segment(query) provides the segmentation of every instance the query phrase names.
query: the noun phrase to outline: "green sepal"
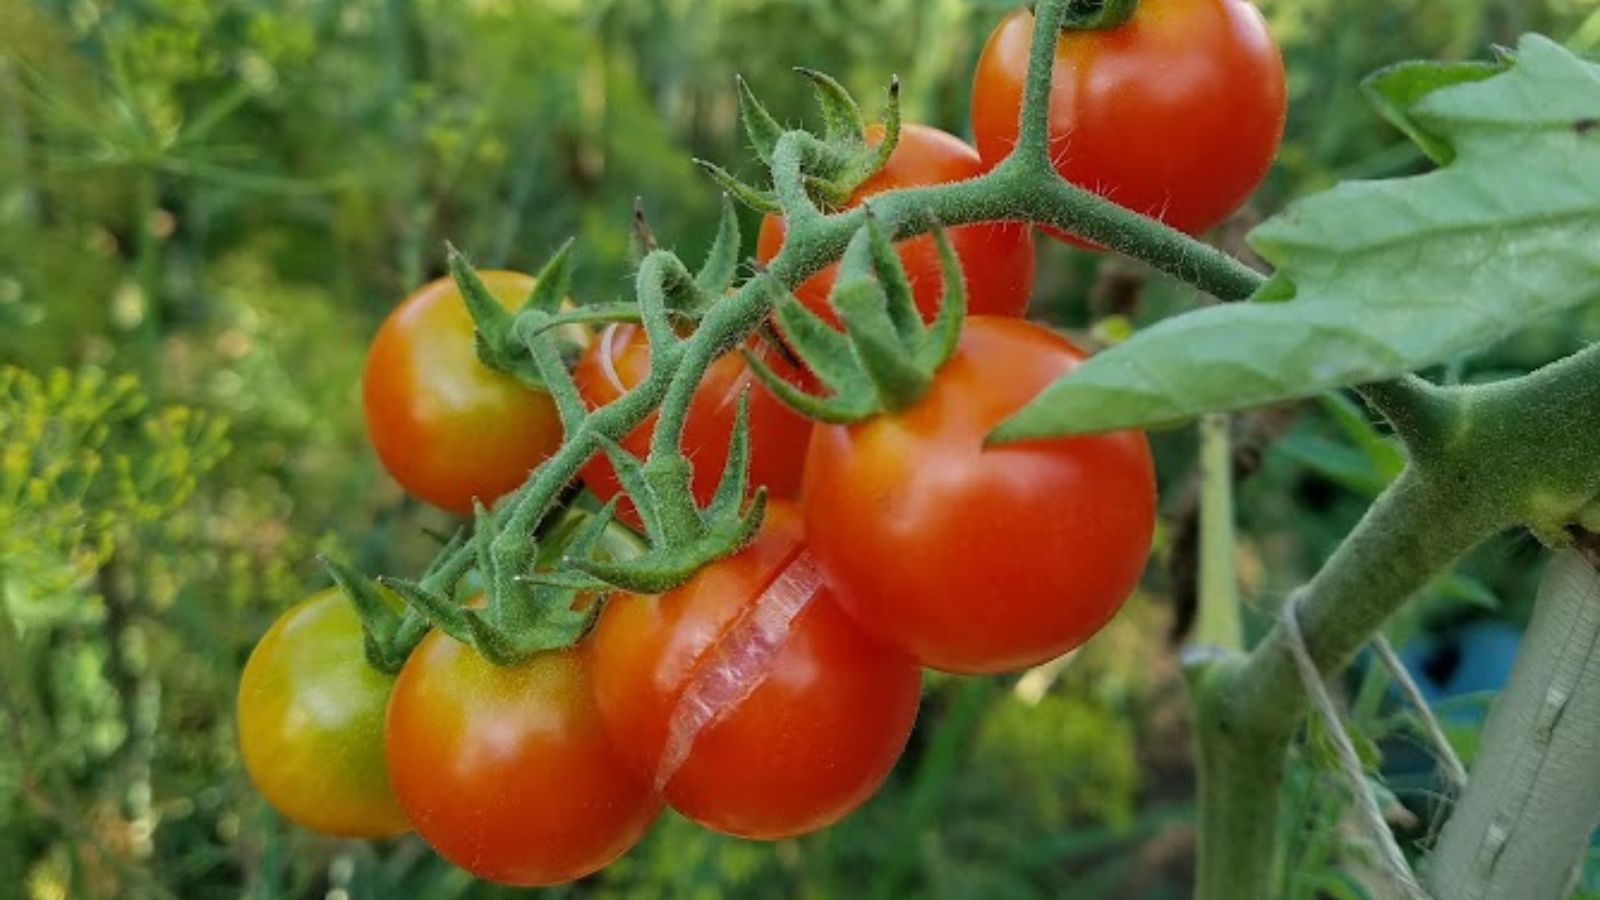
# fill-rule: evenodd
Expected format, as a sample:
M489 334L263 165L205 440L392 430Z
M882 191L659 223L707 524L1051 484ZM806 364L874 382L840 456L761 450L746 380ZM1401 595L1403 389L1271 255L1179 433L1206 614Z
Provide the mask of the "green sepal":
M755 97L747 84L740 80L741 114L746 130L760 160L771 170L777 145L784 137L805 139L804 170L797 174L808 197L825 205L839 207L846 203L856 190L883 167L897 145L902 124L898 78L891 80L888 106L884 118L884 138L875 146L868 146L867 125L857 102L837 80L816 70L797 67L796 71L811 83L823 120L820 137L806 132L787 134ZM776 192L753 187L712 163L696 159L734 198L764 214L784 214Z
M569 560L593 555L602 563L625 559L638 550L632 542L611 538L616 499L594 515L570 508L545 534L542 544L512 529L492 530L499 526L479 506L480 543L492 544L493 550L485 559L487 604L482 610L456 607L462 639L472 644L490 663L512 666L539 652L572 645L589 629L601 605L601 596L577 609L578 596L585 593L605 594L610 586L568 565Z
M447 245L449 270L474 321L476 354L484 365L509 374L531 388L542 389L546 384L525 343L519 337L518 323L531 317L541 321L558 315L570 288L572 239L568 239L551 257L537 275L534 287L515 314L505 309L484 284L464 255L452 245ZM544 338L554 342L554 336Z
M841 267L840 282L854 278L875 278L884 293L885 311L899 339L905 343L919 340L926 328L916 308L912 286L892 242L884 231L870 204L863 205L866 224L852 241Z
M597 438L602 451L610 462L621 489L632 500L646 536L653 543L663 542L666 537L656 512L656 506L651 500L653 493L644 473L642 461L613 440L602 435Z
M897 147L903 122L900 101L900 84L897 76L891 78L883 123L884 137L875 147L867 148L863 139L861 146L831 178L826 186L815 185L812 192L837 205L845 203L863 183L875 175L885 166Z
M823 72L805 67L796 67L794 71L811 82L817 103L822 113L824 130L823 140L832 145L866 144L866 125L857 102L840 83Z
M369 665L378 671L391 674L397 672L405 660L406 653L396 651L396 634L401 620L393 603L384 596L382 588L370 578L350 567L325 555L317 557L333 580L350 601L362 624L364 656Z
M591 576L569 567L569 558L599 553L608 560L626 560L634 558L644 552L644 546L632 531L615 521L615 511L621 501L621 497L613 497L596 512L585 514L582 530L570 541L562 547L558 558L552 561L556 567L548 569L541 568L521 578L530 583L568 590L574 593L591 592L603 593L610 590L611 586Z
M719 297L732 287L739 269L741 236L737 215L729 195L723 194L718 230L704 262L695 276L695 282L702 294L711 298Z
M907 407L923 394L931 381L932 373L918 368L894 329L886 310L885 292L877 282L863 280L837 286L831 299L840 316L858 361L875 391L878 409L892 411Z
M777 374L761 359L747 350L741 350L752 374L785 406L812 420L830 424L848 424L871 416L874 412L872 400L863 395L855 395L864 399L853 401L844 399L847 395L837 395L833 397L821 397L802 391Z
M749 486L750 441L749 424L749 388L741 391L737 403L734 421L732 425L725 467L713 496L705 510L705 519L713 521L738 514Z
M659 594L681 585L691 579L705 565L733 554L747 545L759 529L766 506L766 488L758 489L744 513L736 517L717 520L695 542L673 546L655 546L633 560L620 563L589 559L568 559L568 565L619 589L641 594Z
M1072 0L1067 5L1063 15L1062 30L1080 31L1085 30L1107 30L1119 27L1131 19L1137 9L1138 0Z
M781 402L809 418L835 424L859 421L881 412L904 409L922 397L938 371L956 350L966 306L965 286L958 261L942 228L932 232L940 255L944 298L931 328L923 323L897 253L869 209L863 226L851 240L840 266L840 276L830 300L845 329L841 335L786 292L774 302L773 317L789 346L822 382L827 392L824 396L810 395L792 386L752 353L744 354L751 371Z
M511 375L537 387L537 377L527 359L509 350L509 337L514 316L512 312L505 309L483 282L465 256L453 245L447 243L447 262L450 273L463 299L474 324L475 334L474 342L477 356L485 366Z
M772 192L754 187L742 181L720 166L707 160L696 158L692 161L711 176L726 193L756 212L764 214L782 214L782 208Z
M826 322L773 280L769 280L770 289L778 293L773 304L773 320L784 339L825 387L835 395L870 390L870 385L856 360L848 338Z
M776 145L784 130L759 100L743 77L735 75L736 86L739 97L740 118L752 148L764 165L770 166Z
M454 639L470 643L471 639L467 629L462 607L450 598L421 584L407 579L388 576L378 576L377 582L397 595L411 608L415 610L429 623Z
M573 238L567 238L536 275L536 284L519 309L519 313L532 310L540 311L548 315L554 315L559 312L571 289Z
M936 229L933 234L940 261L942 282L941 304L933 322L919 337L912 353L914 364L926 371L935 371L953 356L958 346L961 330L967 311L967 297L965 279L958 259L943 229ZM913 304L912 313L921 321Z
M661 593L690 579L702 566L740 550L753 537L765 508L765 489L758 489L749 506L741 510L749 483L748 465L750 460L748 395L741 396L729 442L727 462L712 499L703 510L695 506L690 484L693 470L680 452L665 457L653 455L642 464L612 442L606 448L621 481L646 527L649 547L633 559L592 558L576 553L565 558L565 567L621 589L639 593Z

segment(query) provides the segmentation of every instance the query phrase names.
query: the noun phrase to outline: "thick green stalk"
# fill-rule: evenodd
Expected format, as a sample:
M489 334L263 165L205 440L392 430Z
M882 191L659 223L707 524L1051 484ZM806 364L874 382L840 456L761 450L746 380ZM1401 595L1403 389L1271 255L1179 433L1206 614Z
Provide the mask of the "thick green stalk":
M1526 635L1507 684L1492 706L1470 781L1445 826L1430 862L1428 881L1435 894L1445 900L1559 900L1569 894L1600 818L1600 572L1578 552L1564 551L1551 558Z
M1395 610L1474 544L1517 523L1554 536L1600 493L1600 347L1593 347L1527 376L1490 386L1426 391L1429 415L1413 418L1398 429L1411 440L1412 461L1314 577L1295 597L1307 649L1320 674L1327 676L1339 671ZM1209 830L1202 843L1197 897L1207 900L1269 898L1269 867L1277 846L1276 782L1258 776L1280 777L1290 738L1306 712L1308 701L1281 625L1247 656L1201 662L1193 677L1202 762L1200 788L1201 820ZM1255 777L1253 789L1239 792L1239 778ZM1246 775L1231 769L1236 761L1259 773Z

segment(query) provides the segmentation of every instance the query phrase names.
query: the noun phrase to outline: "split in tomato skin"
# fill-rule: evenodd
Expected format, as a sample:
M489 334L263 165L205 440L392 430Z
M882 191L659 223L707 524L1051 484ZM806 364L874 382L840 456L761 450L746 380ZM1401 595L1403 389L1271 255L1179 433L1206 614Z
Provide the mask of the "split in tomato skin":
M361 623L352 605L337 589L326 589L285 612L263 636L249 658L240 679L237 708L240 748L245 767L257 789L284 817L309 830L340 837L379 838L406 832L410 827L388 784L382 744L384 713L395 678L372 669L365 661Z
M563 434L554 401L545 391L528 388L509 375L488 368L477 358L473 322L454 280L442 278L429 283L405 299L383 323L370 348L363 375L363 406L370 440L387 471L412 495L455 514L470 514L474 497L487 505L521 485L531 470L559 448ZM510 310L529 296L536 281L529 275L504 271L478 272L490 292Z
M608 604L593 633L596 695L610 734L637 770L660 783L672 808L712 830L752 839L783 839L829 826L855 809L877 790L901 753L914 722L920 691L920 672L907 658L866 636L832 600L829 589L818 580L804 546L798 514L792 504L772 503L759 535L749 547L702 570L690 583L659 597L616 595Z
M926 394L908 408L847 426L822 425L814 432L804 477L803 510L811 547L837 600L864 629L931 668L965 675L1014 671L1048 660L1081 644L1112 616L1136 586L1148 553L1155 517L1155 482L1147 442L1142 434L1130 431L984 447L987 432L1079 362L1082 355L1063 338L1037 325L1004 318L970 317L955 354L939 371Z
M764 485L769 495L780 498L797 496L812 422L785 406L756 379L739 353L728 353L712 363L693 394L684 421L681 447L693 466L692 495L702 507L710 502L724 472L740 395L749 392L750 480L751 490ZM581 357L573 373L582 399L593 409L609 403L648 377L650 350L643 328L633 324L609 325ZM585 485L604 502L620 494L621 488L611 464L604 454L595 454L580 471ZM654 412L620 441L621 446L642 460L648 454L658 413ZM781 355L752 345L774 372L802 387L810 382ZM617 510L618 519L637 528L640 522L630 499L623 495Z
M1283 61L1259 11L1246 0L1142 0L1132 20L1114 29L1064 32L1057 41L1050 99L1049 153L1060 176L1120 205L1193 235L1209 229L1237 209L1262 180L1278 147L1285 121L1286 93ZM976 66L971 107L974 139L986 165L992 167L1010 153L1016 141L1034 17L1024 9L1007 16L989 37ZM1050 234L1084 245L1054 228Z
M968 312L978 314L1022 316L1034 285L1034 243L1029 225L1012 222L986 222L950 228L948 235L966 278ZM976 150L958 138L935 128L909 123L903 124L898 143L884 167L857 189L845 207L854 207L876 194L899 188L934 185L965 180L981 175L987 169ZM924 319L930 322L937 313L943 292L942 272L936 243L930 235L924 235L899 242L896 247L913 289L915 302ZM838 272L834 263L806 280L793 293L806 306L832 324L839 324L828 298ZM758 238L757 259L765 264L780 251L786 233L784 219L768 214L763 220ZM869 140L875 144L882 140L882 126L869 128Z
M436 631L423 640L401 671L390 703L384 742L394 791L419 834L445 858L482 879L519 886L546 886L578 879L605 867L632 846L657 816L661 805L647 779L632 771L609 741L594 700L587 644L539 653L524 663L500 668L486 661L474 650Z

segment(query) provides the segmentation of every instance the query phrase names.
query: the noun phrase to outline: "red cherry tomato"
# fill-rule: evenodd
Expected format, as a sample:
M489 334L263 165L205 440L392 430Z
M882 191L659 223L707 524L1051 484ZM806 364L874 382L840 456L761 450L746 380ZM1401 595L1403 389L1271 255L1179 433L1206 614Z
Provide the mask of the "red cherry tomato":
M1154 524L1155 490L1151 459L1143 435L1132 431L986 447L981 443L991 428L1077 364L1081 356L1066 340L1039 326L1005 318L969 317L956 353L936 375L927 393L909 408L848 426L819 425L811 441L805 477L804 513L809 541L836 598L865 629L933 668L962 674L1012 671L1050 659L1082 643L1109 619L1136 585L1146 558Z
M1283 61L1258 10L1246 0L1142 0L1132 20L1112 30L1066 32L1057 39L1050 103L1050 154L1061 176L1130 209L1192 234L1211 228L1237 208L1260 183L1278 147L1286 115ZM1015 144L1034 17L1025 10L1007 16L990 36L977 64L972 101L973 132L984 162L991 167L1007 155Z
M482 879L522 886L550 885L580 878L606 866L633 845L659 812L660 803L646 779L633 772L609 742L594 701L586 646L542 653L512 668L493 666L472 649L436 632L419 645L399 675L389 709L384 741L393 789L419 834L445 858Z
M340 591L326 589L285 612L262 637L249 658L240 680L237 708L240 747L245 767L258 790L284 816L304 828L341 837L374 838L400 834L410 827L388 784L382 741L384 713L394 679L369 667L364 658L361 625L354 609Z
M792 497L797 494L812 422L785 407L754 378L740 354L730 353L712 363L690 401L681 444L693 466L692 495L702 506L710 501L722 476L740 394L749 389L750 486L764 485L773 497ZM573 373L581 396L593 409L610 402L648 376L650 351L643 328L632 324L615 324L607 327L581 358ZM602 501L621 493L611 462L602 454L591 459L581 470L582 479ZM619 443L642 460L647 455L657 416L654 412ZM780 375L803 384L803 376L778 353L763 353L764 360ZM639 521L631 503L625 497L618 507L618 518L637 528Z
M530 471L558 448L563 437L558 415L549 394L527 388L508 375L487 368L476 357L472 319L452 279L442 277L413 293L385 320L373 342L363 374L363 404L370 439L386 469L409 493L458 515L470 513L473 497L487 504L521 485ZM486 271L478 273L488 288L508 309L520 304L532 290L534 278L516 272Z
M708 828L747 838L772 839L805 833L834 823L865 801L882 782L902 750L914 720L921 682L917 668L906 658L865 636L834 603L804 547L797 511L787 503L773 503L757 540L740 553L706 567L689 584L659 597L620 595L608 602L594 633L595 691L610 734L638 770L657 780L674 809Z
M1021 223L983 223L950 228L949 237L966 277L968 313L1020 316L1026 308L1034 279L1034 247L1030 229ZM893 189L961 181L978 176L986 169L976 151L958 138L932 127L908 123L902 127L900 139L885 166L857 190L846 206L853 207L876 194ZM936 315L943 289L942 274L935 241L926 235L900 242L897 249L912 286L917 307L929 322ZM837 320L828 299L838 271L835 263L806 280L793 292L806 306L836 326ZM769 215L763 219L757 246L757 258L764 263L776 256L784 240L785 226L783 218ZM869 140L875 144L883 139L881 126L869 128Z

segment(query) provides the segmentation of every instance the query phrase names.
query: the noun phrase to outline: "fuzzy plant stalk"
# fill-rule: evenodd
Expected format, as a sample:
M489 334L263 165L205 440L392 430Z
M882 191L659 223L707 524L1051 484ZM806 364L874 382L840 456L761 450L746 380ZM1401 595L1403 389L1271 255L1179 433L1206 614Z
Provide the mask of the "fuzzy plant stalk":
M1473 546L1503 530L1522 525L1556 543L1600 490L1600 456L1594 452L1600 429L1600 348L1594 347L1526 376L1488 386L1442 389L1411 379L1366 387L1363 395L1388 418L1410 452L1409 464L1312 579L1293 596L1306 648L1321 677L1333 677L1403 604ZM1197 732L1201 834L1197 896L1203 900L1266 900L1271 897L1271 869L1278 852L1279 791L1290 742L1308 709L1307 692L1297 669L1286 628L1278 626L1248 654L1200 653L1190 673Z

